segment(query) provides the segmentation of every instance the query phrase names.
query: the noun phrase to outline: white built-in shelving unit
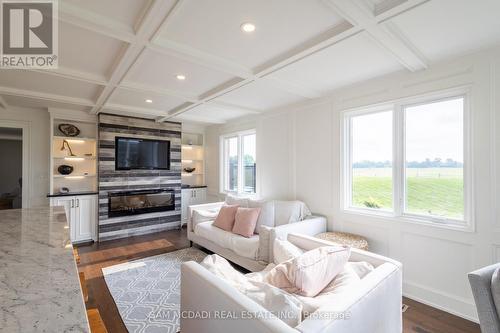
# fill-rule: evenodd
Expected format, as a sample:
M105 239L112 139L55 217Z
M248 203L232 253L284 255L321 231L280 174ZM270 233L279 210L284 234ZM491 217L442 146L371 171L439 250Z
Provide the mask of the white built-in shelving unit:
M185 185L200 186L205 184L205 173L204 150L204 138L203 134L193 133L186 133L182 132L182 146L181 159L182 171L182 183ZM188 173L183 170L188 167L194 167L195 171L191 173Z
M49 110L51 117L51 133L50 184L50 194L58 194L64 186L72 192L86 192L97 191L97 130L96 117L84 113L82 114L76 111L66 112L53 109ZM80 131L80 135L73 137L67 137L58 128L60 124L71 124L76 126ZM63 175L58 172L59 165L71 165L75 170L69 175ZM75 156L71 155L67 145L62 150L65 139Z

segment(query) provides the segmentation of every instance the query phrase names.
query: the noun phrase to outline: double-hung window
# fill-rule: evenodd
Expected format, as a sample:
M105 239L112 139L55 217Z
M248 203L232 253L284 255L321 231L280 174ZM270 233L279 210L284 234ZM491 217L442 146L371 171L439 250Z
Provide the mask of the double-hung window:
M468 149L468 94L464 92L436 97L426 97L362 110L348 111L344 112L344 156L343 167L344 209L364 213L406 218L415 221L435 223L455 227L470 226L470 161Z
M250 130L221 136L220 141L220 150L221 154L220 159L221 170L220 179L221 192L241 194L252 194L256 193L256 135L254 130Z

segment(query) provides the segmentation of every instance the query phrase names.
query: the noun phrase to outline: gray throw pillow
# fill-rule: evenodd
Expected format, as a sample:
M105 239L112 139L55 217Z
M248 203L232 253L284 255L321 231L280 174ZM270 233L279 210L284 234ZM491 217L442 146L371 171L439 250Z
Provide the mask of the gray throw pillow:
M491 287L492 295L495 305L498 317L500 318L500 267L495 270L495 271L492 276Z

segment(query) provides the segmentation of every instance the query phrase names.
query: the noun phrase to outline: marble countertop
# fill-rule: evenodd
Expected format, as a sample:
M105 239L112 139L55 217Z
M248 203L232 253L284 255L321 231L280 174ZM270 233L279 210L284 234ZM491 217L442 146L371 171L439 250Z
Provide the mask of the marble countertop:
M20 332L24 333L37 332L90 332L84 303L80 288L77 268L74 260L67 227L66 216L62 207L39 208L6 210L0 211L0 332L7 332L11 333Z

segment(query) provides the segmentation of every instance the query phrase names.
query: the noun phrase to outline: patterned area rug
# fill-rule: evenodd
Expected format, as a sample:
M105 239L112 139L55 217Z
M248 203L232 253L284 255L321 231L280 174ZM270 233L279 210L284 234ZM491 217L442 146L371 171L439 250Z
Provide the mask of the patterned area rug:
M102 269L107 286L116 304L123 321L129 332L134 333L174 333L179 330L180 290L180 267L182 263L191 260L200 262L207 254L198 249L192 247L173 252L108 267Z

